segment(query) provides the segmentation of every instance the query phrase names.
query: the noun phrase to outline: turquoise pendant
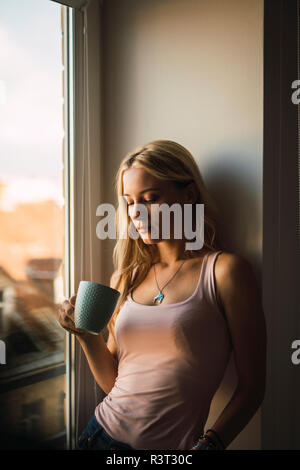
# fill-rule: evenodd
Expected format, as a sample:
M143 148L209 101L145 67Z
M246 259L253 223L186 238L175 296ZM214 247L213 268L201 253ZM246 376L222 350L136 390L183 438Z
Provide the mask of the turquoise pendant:
M156 300L158 300L159 305L162 301L164 297L164 296L160 291L159 294L154 298L153 303L156 303Z

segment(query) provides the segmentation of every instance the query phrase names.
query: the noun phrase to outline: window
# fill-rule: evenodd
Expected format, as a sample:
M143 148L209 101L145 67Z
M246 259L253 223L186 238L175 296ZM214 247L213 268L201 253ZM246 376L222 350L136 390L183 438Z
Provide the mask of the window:
M0 34L1 38L0 63L0 130L1 150L0 195L0 339L5 342L6 362L0 365L0 406L3 411L0 423L0 432L5 438L8 447L3 448L36 447L45 445L61 449L66 447L66 369L65 358L66 334L57 321L56 309L64 294L66 196L67 192L66 179L64 121L65 116L64 83L64 49L63 38L66 8L48 0L9 0L0 3ZM24 445L24 433L29 442Z

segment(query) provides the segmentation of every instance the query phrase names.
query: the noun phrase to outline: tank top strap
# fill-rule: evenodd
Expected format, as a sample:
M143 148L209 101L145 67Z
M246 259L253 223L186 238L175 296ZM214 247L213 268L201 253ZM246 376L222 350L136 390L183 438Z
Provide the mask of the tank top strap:
M204 295L208 302L216 306L224 317L224 314L221 306L219 303L217 295L217 290L215 276L215 265L217 258L222 252L222 250L218 250L209 253L205 260L203 267L202 286L202 295Z

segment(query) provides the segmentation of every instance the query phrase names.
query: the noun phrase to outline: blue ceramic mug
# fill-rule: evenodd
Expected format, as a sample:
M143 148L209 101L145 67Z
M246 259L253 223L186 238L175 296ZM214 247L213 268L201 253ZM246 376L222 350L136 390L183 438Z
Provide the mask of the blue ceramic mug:
M90 281L81 281L79 285L74 308L74 315L75 327L86 331L93 334L99 334L109 321L114 311L120 295L120 292L108 286Z

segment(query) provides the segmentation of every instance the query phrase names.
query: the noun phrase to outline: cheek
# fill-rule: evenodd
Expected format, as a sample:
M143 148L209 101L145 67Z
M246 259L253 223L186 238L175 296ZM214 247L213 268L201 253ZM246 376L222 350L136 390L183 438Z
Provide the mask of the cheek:
M134 210L133 210L132 206L128 206L127 213L128 211L128 216L132 219L134 214Z
M146 205L144 210L140 212L135 208L132 206L128 206L128 216L132 219L137 219L141 221L142 222L150 220L151 215L150 208L146 208L148 207Z
M159 211L159 208L152 208L152 216L149 223L151 227L153 235L153 240L159 240L166 237L166 236L163 231L163 227L167 227L165 221L163 224L163 220L165 216L166 217L162 211ZM167 238L169 238L168 235Z
M153 205L149 211L149 222L151 226L154 226L161 227L162 219L162 212L159 211L159 207L158 207L155 205Z

